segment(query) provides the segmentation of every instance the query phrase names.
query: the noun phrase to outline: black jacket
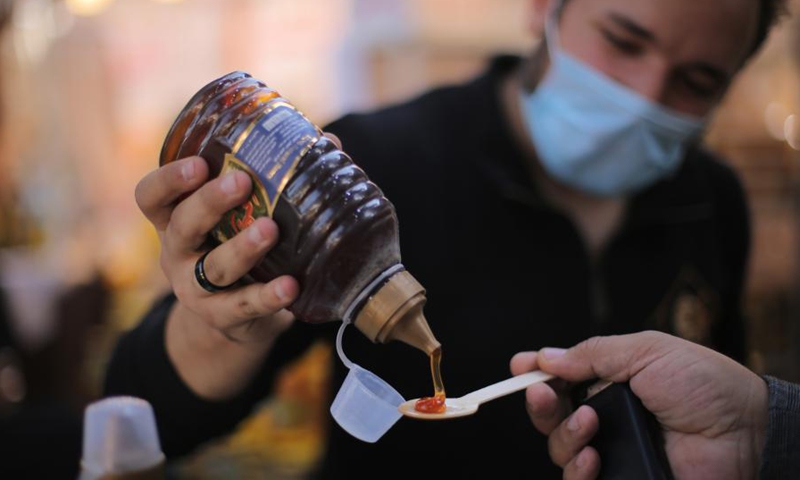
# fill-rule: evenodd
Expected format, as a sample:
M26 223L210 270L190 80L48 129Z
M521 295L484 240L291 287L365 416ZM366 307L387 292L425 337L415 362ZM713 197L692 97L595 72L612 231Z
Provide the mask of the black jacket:
M512 138L499 102L499 81L519 60L503 56L495 60L488 72L465 84L436 89L409 102L370 113L348 115L324 128L341 138L344 148L394 204L399 220L403 264L427 289L426 317L443 347L443 378L448 395L458 396L509 376L509 360L515 352L549 346L570 346L592 335L659 329L699 341L743 362L745 351L741 299L749 245L748 213L742 188L733 170L699 147L690 151L676 177L661 182L633 199L622 228L593 266L573 222L543 201L529 177L525 156ZM548 460L546 439L532 428L519 393L484 404L474 416L446 422L425 422L402 418L377 444L362 443L332 424L328 451L320 469L329 478L453 478L457 473L467 478L560 478L561 472ZM268 391L276 370L320 336L332 337L339 323L322 325L296 324L280 341L251 390L228 404L202 402L182 384L163 351L163 326L171 298L155 308L139 327L121 339L108 372L106 393L131 393L153 401L167 454L182 455L202 441L230 430ZM345 335L345 351L353 361L380 375L408 399L433 393L427 356L403 344L375 345L353 329ZM332 395L336 392L347 371L336 358Z

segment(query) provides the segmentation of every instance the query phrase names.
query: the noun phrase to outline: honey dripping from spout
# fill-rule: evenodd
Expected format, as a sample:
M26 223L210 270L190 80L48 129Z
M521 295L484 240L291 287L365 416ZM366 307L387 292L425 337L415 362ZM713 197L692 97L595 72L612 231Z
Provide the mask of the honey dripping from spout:
M431 371L434 388L434 395L429 397L421 397L415 404L415 410L424 413L442 413L447 409L445 404L446 396L441 374L441 366L442 350L440 346L430 354L430 359Z
M198 154L207 161L211 178L242 170L252 178L252 196L243 204L227 212L209 235L209 246L216 246L233 238L262 216L270 217L277 225L280 233L277 243L242 280L267 283L282 275L293 276L301 287L297 297L287 309L300 321L317 324L348 319L372 342L381 343L399 340L430 355L440 408L444 408L444 393L439 372L440 346L423 314L426 290L401 263L398 220L394 206L382 191L338 144L328 137L287 99L263 82L244 72L235 71L209 82L195 94L181 111L167 134L161 151L160 165Z

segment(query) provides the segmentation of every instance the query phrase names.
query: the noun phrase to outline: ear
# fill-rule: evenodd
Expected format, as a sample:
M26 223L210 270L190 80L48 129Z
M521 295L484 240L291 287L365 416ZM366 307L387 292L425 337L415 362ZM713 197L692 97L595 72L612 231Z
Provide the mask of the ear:
M528 31L534 36L538 38L543 36L544 32L545 19L546 19L548 13L552 7L551 3L556 0L529 0L530 14L528 21Z

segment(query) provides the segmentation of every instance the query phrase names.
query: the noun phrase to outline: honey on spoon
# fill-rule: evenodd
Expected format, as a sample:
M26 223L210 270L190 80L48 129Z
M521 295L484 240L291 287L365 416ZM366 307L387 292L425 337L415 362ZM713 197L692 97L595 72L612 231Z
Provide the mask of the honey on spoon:
M454 398L445 398L443 387L441 393L442 405L437 407L437 398L438 390L433 396L409 400L399 405L398 409L400 413L408 417L429 420L451 419L474 414L481 404L524 389L533 384L548 381L556 377L552 375L538 370L514 376L482 388L460 397ZM438 362L437 369L434 374L434 381L436 381L438 370ZM432 367L434 364L434 359L432 354ZM428 408L429 404L433 404L433 408ZM438 361L442 358L440 351Z

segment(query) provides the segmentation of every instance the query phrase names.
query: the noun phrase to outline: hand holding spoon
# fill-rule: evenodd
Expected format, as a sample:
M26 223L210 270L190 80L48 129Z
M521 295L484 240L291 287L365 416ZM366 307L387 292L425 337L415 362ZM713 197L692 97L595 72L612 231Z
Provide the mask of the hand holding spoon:
M441 413L428 413L417 411L414 406L419 399L409 400L399 405L398 409L403 415L417 419L438 420L456 418L474 414L482 403L522 390L535 383L544 382L554 378L553 375L539 371L533 371L512 377L479 389L461 397L453 398L447 398L445 402L446 410Z

